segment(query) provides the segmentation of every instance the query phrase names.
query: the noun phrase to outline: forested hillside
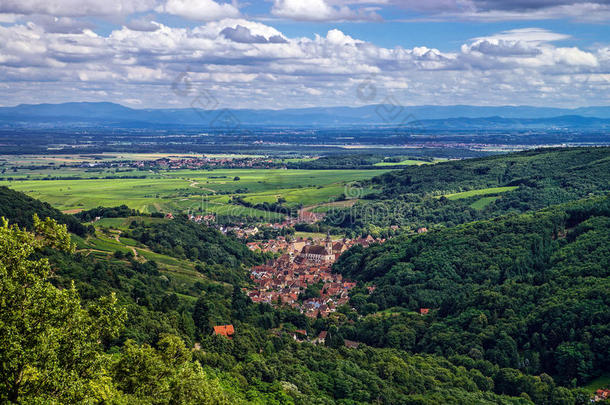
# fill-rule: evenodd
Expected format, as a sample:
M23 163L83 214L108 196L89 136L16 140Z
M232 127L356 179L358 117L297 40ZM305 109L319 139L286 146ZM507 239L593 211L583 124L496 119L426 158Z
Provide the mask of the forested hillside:
M375 348L346 349L336 325L344 324L345 315L311 322L303 315L287 309L273 309L270 305L252 303L238 288L207 280L193 286L198 297L195 302L184 298L189 291L179 291L182 285L156 272L154 263L104 261L76 254L66 230L51 220L43 222L34 219L31 234L4 223L0 226L1 290L4 298L0 303L0 345L0 401L5 402L34 403L148 403L152 404L247 403L275 404L348 403L407 403L430 404L451 401L456 403L529 404L528 396L512 397L502 394L505 372L485 360L448 359L435 355L413 355L403 350ZM510 373L530 385L545 403L584 403L587 398L585 392L558 387L549 376L531 377L511 368ZM295 342L289 334L296 328L304 328L312 334L324 329L329 331L326 346ZM232 340L210 334L211 325L233 323L236 331ZM68 280L77 279L76 289ZM200 343L192 350L194 340Z
M411 166L402 170L389 172L361 185L365 188L370 186L377 191L366 195L354 206L349 209L339 209L330 211L324 221L327 225L353 229L359 232L375 232L393 225L414 229L437 225L450 226L509 213L521 213L571 201L591 195L602 195L607 192L610 181L610 148L569 148L536 150L484 158L445 162L432 165Z
M84 238L72 237L82 247L76 252L65 229L53 221L11 217L11 222L26 224L26 231L3 222L0 232L0 402L43 403L183 404L213 403L308 404L440 404L588 404L590 393L578 387L606 370L610 344L609 289L610 199L595 197L535 212L486 220L414 236L402 236L368 248L355 247L342 255L334 269L359 282L348 304L326 318L311 319L288 307L254 303L241 290L249 284L246 268L267 258L249 251L241 241L185 219L129 217L121 235L130 244L155 255L143 256L84 248ZM312 338L326 330L326 340L318 345L293 339L297 328ZM235 329L232 339L212 334L213 326L231 324ZM102 248L108 239L101 226L96 234L85 237ZM7 196L31 208L41 204L16 193ZM99 208L90 215L121 210ZM359 348L346 347L346 340L359 342ZM419 315L420 308L429 308L429 314ZM186 263L197 270L187 272Z
M27 227L31 229L33 225L33 215L36 214L42 218L49 217L56 220L60 223L67 225L69 231L78 235L82 236L93 231L92 229L83 225L75 218L71 215L64 214L47 203L32 198L3 186L0 186L0 217L4 217L12 223Z
M153 224L133 223L130 227L128 235L134 239L148 245L155 251L173 256L203 261L208 264L220 264L231 267L238 267L242 265L253 265L261 263L261 257L248 249L243 242L224 235L216 229L201 225L189 220L182 215L169 222Z
M415 236L395 238L384 244L364 249L356 246L342 256L333 268L351 278L376 286L373 294L353 293L351 302L363 314L384 310L398 311L402 308L414 311L429 307L430 313L424 317L403 315L388 319L369 316L341 330L347 337L376 346L390 346L418 352L437 353L445 356L464 355L474 359L485 359L501 367L509 367L535 374L543 372L555 376L561 383L569 386L583 383L609 369L607 360L610 355L610 220L610 197L580 201L534 213L483 221ZM518 393L517 383L508 393Z

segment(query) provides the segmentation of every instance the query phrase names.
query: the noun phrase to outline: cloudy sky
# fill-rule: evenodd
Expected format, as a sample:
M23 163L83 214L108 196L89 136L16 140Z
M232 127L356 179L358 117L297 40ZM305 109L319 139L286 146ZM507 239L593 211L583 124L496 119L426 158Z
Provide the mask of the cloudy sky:
M0 0L0 104L8 106L23 103L55 103L69 101L110 101L136 108L154 107L175 108L211 104L239 108L288 108L312 106L357 105L380 103L390 98L406 105L436 104L573 106L610 105L610 0L236 0L227 3L220 0Z

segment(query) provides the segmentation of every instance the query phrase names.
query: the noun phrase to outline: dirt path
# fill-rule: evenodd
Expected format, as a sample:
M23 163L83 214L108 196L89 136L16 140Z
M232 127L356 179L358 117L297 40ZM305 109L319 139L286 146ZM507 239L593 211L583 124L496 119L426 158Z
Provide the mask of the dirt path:
M117 242L122 244L120 240L120 236L122 232L121 230L117 230L117 232L115 235L115 239ZM136 259L138 258L138 253L135 247L130 246L126 246L129 247L131 249Z
M215 190L203 187L196 187L201 184L199 182L191 181L192 182L188 185L191 187L195 188L199 188L202 190L208 191L214 194L217 192Z

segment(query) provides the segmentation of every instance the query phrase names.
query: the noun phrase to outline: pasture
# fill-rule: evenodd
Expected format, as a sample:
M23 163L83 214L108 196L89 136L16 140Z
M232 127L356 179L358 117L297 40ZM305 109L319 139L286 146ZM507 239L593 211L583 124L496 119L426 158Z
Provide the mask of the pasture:
M147 178L125 179L71 179L43 180L37 179L1 182L2 184L46 202L63 211L85 210L99 206L113 207L123 204L146 213L159 212L192 212L251 217L282 218L279 214L270 214L260 210L230 203L230 195L240 195L246 201L255 205L263 202L274 203L280 198L286 199L286 206L309 206L332 201L345 192L349 197L353 190L349 184L381 174L389 170L302 170L270 169L218 169L214 170L168 170L155 173L139 172ZM82 175L86 173L86 168L75 173ZM372 190L358 190L362 194Z
M516 186L508 186L504 187L495 187L482 189L472 190L457 193L447 194L443 195L450 200L454 200L468 198L476 196L482 196L498 194L514 190L518 187Z
M493 202L499 198L501 198L498 196L490 196L486 197L483 197L470 204L470 207L474 209L481 210L485 208L485 207Z

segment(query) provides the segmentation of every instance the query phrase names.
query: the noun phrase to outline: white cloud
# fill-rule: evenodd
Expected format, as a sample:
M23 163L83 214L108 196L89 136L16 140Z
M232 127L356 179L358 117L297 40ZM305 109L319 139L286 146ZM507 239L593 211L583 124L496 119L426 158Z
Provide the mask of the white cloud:
M195 87L212 91L222 105L236 107L296 107L306 105L355 105L363 102L357 96L356 87L372 76L379 94L392 94L404 104L535 104L544 88L544 104L584 104L609 102L607 73L610 69L610 52L606 46L593 51L570 47L558 47L554 41L565 39L565 35L534 28L500 33L471 40L455 52L444 52L424 45L411 48L384 48L331 28L324 36L290 38L269 25L238 18L210 22L194 28L175 28L154 21L155 30L138 30L125 26L103 36L85 28L78 32L47 32L45 27L35 23L0 26L0 76L4 84L9 84L12 103L29 102L102 99L112 101L136 98L145 106L190 105L192 97L180 97L171 90L171 83L185 71ZM270 42L273 36L282 37L284 41ZM51 95L49 100L41 100L42 94Z
M137 31L148 31L146 32L156 31L161 26L157 22L153 21L152 16L145 16L129 20L126 25L129 29Z
M155 0L51 0L2 0L0 3L0 13L31 14L41 14L55 16L67 16L71 17L82 16L125 16L136 12L140 12L150 10L155 6Z
M525 42L539 44L537 43L557 41L571 38L571 36L550 31L545 29L537 28L523 28L521 29L515 29L501 32L490 36L475 38L475 40L482 40L480 39L489 40L516 41Z
M156 7L156 11L179 16L190 20L209 21L227 18L239 17L240 12L234 5L227 3L218 3L212 0L167 0L164 5Z
M343 5L360 4L376 5L382 7L392 6L422 14L418 19L431 20L445 20L452 21L456 19L479 21L528 21L554 19L568 19L578 21L607 22L610 18L610 3L606 0L466 0L333 0L334 3Z
M343 5L334 6L330 4L325 0L275 0L271 12L274 16L285 18L304 21L340 21L344 20L359 21L374 21L382 19L379 15L373 11L365 9L353 9Z
M16 22L20 15L11 13L6 13L4 14L0 13L0 23L12 23Z
M506 67L523 66L533 68L546 67L552 69L559 69L561 65L570 66L579 66L586 69L599 66L598 58L593 54L574 47L555 47L549 43L570 38L570 36L536 28L526 28L501 32L487 37L475 38L472 43L462 45L461 49L462 55L477 59L480 65L489 68L493 64ZM468 60L472 62L473 58Z

